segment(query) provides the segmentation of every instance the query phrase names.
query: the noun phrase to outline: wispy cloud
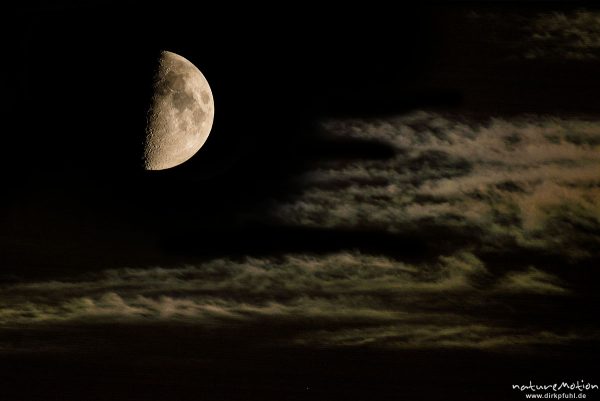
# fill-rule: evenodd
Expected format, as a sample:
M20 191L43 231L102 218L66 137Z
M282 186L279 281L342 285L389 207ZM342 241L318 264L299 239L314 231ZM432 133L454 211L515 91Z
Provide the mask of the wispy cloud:
M550 10L531 12L505 10L501 15L497 12L474 11L467 14L467 22L479 26L491 27L480 32L482 38L511 59L555 61L594 61L600 59L600 11L583 7L567 10L559 5L554 11Z
M343 120L326 122L323 128L332 135L363 138L387 143L396 149L396 156L390 160L359 161L343 165L322 163L304 176L305 190L296 200L282 205L273 213L277 220L302 226L337 228L373 228L396 232L406 231L423 223L481 232L483 244L491 245L508 242L521 246L561 253L568 258L585 258L593 253L592 245L600 246L600 122L539 116L524 117L511 120L496 118L483 122L470 122L425 112L416 112L410 115L384 120ZM580 235L579 227L586 227L586 236Z
M571 333L559 334L547 331L521 331L514 328L491 327L485 325L471 324L457 325L447 324L436 325L430 324L409 324L372 328L350 329L334 332L323 330L297 340L299 344L308 345L325 344L333 346L378 346L397 349L444 348L461 348L482 349L517 348L535 345L559 344L575 340L580 340L583 336Z
M435 262L415 264L405 263L387 257L341 252L324 256L290 255L278 258L250 258L240 261L217 259L200 265L177 268L120 269L59 281L46 281L8 285L0 288L0 325L5 328L51 328L70 323L89 328L99 324L165 323L193 325L207 329L261 324L292 325L298 329L281 341L295 344L339 346L369 342L392 347L443 347L451 343L455 346L480 347L502 346L511 343L505 338L520 338L523 328L495 320L481 312L506 308L507 294L528 294L532 296L563 296L567 293L560 279L540 270L512 271L496 276L474 255L466 252L440 257ZM550 333L539 340L567 341L570 337ZM535 343L532 337L525 342Z
M576 60L597 59L600 55L600 12L581 9L573 12L558 12L538 14L532 21L530 28L531 47L525 54L525 58L558 58Z
M559 284L557 277L531 267L525 271L510 271L498 284L498 290L510 292L520 292L525 291L538 293L555 294L565 293L567 290Z

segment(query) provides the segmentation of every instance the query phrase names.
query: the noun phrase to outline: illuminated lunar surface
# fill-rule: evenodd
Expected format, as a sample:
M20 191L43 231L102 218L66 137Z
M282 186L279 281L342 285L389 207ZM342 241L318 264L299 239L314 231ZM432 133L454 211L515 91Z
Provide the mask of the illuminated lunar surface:
M206 142L212 127L214 115L214 102L211 90L206 79L199 69L184 57L168 51L163 51L159 59L159 65L154 80L154 90L147 118L143 163L146 170L163 170L179 165L190 159Z

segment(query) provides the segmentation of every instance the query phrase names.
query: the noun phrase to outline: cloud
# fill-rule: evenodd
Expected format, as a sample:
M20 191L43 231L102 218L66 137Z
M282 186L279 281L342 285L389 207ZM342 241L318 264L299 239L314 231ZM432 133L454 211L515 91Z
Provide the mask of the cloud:
M498 283L498 290L510 292L520 292L524 290L531 292L535 292L549 294L555 293L558 294L565 293L567 290L558 284L560 281L557 277L534 268L531 267L522 272L514 271L507 273L503 280Z
M543 58L557 58L577 60L598 59L600 52L600 12L581 9L571 12L540 13L533 18L530 25L530 49L525 53L525 57L530 59Z
M416 112L396 118L364 120L332 120L324 123L324 128L331 136L367 139L387 143L396 149L396 156L390 160L358 161L345 164L324 162L304 174L304 192L294 200L281 204L272 213L276 221L299 226L352 229L376 229L395 233L410 232L423 224L467 232L481 233L481 246L495 247L503 243L512 243L525 248L557 253L574 260L594 256L593 247L600 247L600 123L592 120L559 118L542 116L525 116L509 120L494 117L484 122L472 122L428 112Z
M26 330L31 329L58 330L65 324L92 328L98 325L180 324L191 325L207 330L223 328L264 326L294 327L293 333L278 339L284 343L329 346L344 346L369 343L398 348L447 347L500 347L522 338L524 328L492 317L494 312L516 307L507 295L550 296L562 297L568 295L561 280L535 268L524 272L510 271L500 275L493 274L478 257L468 252L447 255L426 263L406 263L389 257L366 255L355 252L339 252L324 256L286 255L275 258L248 258L238 261L219 259L181 268L117 269L55 281L44 281L6 285L0 289L0 326L6 329ZM527 330L529 337L521 343L546 343L550 337L553 341L571 341L569 337L545 327L543 319L540 325L532 320ZM535 342L531 330L549 332Z
M337 332L325 331L320 331L297 340L297 344L308 345L324 345L349 347L362 346L373 346L397 349L462 348L491 350L496 349L520 348L533 345L559 344L575 340L579 340L583 337L572 333L560 334L547 331L529 332L520 331L513 328L492 327L474 324L460 325L440 325L424 324L418 325L404 324L394 326L371 328L342 330Z
M600 56L600 11L588 9L581 7L577 9L567 11L563 10L536 12L529 12L521 10L517 12L507 10L500 15L496 12L472 12L467 14L467 23L491 28L480 32L480 40L488 42L498 50L504 52L509 59L541 60L548 61L579 61L598 60Z

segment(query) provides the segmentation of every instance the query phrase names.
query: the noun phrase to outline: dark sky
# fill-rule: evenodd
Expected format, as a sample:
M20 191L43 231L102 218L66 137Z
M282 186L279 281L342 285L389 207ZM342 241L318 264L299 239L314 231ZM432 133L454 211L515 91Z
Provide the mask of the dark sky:
M178 10L98 7L57 7L21 10L15 17L23 20L20 36L13 45L18 56L10 84L19 90L12 114L18 130L28 133L9 138L12 147L21 150L7 154L5 170L19 206L32 201L33 213L65 213L77 227L86 215L90 224L107 228L66 227L54 235L54 222L48 222L50 241L85 241L72 230L82 229L92 235L105 235L107 241L118 241L114 231L140 230L187 248L188 234L232 237L222 252L234 251L248 240L229 228L244 229L247 216L260 219L261 210L270 206L264 202L279 196L288 196L295 185L290 177L314 161L327 158L386 157L394 152L383 144L360 140L338 141L320 137L316 125L319 117L330 115L390 113L424 104L445 104L458 102L460 93L444 88L424 88L413 81L429 75L441 39L432 35L433 16L422 10L409 10L406 16L394 17L394 24L379 24L357 11L332 14L300 9L274 18L259 10L248 10L247 16L233 16L218 7L182 13ZM176 170L149 174L138 171L140 144L154 58L160 49L169 49L184 55L202 68L214 91L219 115L201 158L195 158ZM114 263L137 263L136 255L120 255ZM45 216L31 216L35 227ZM30 108L36 104L36 118L31 118ZM220 239L207 248L222 247ZM51 253L59 244L48 244ZM49 263L45 257L38 261L43 265ZM124 242L133 241L124 233Z
M598 358L597 287L600 238L600 124L599 120L600 12L586 5L555 3L459 3L383 8L367 5L329 9L313 6L164 5L160 7L97 2L93 5L18 6L3 15L4 56L2 79L5 119L0 176L5 190L0 202L0 367L6 372L0 382L9 399L149 400L182 399L232 400L375 399L523 399L510 385L582 380L600 384L590 365ZM215 97L215 123L205 146L189 162L165 171L143 171L139 166L153 68L160 50L176 52L194 63L206 76Z

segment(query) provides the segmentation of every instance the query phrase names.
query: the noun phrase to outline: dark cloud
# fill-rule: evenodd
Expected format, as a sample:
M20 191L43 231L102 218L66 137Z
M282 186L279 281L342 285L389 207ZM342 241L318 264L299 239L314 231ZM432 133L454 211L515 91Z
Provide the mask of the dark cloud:
M482 34L483 40L491 45L507 59L532 60L551 62L581 62L598 60L600 56L600 11L584 7L573 7L566 4L555 4L554 6L540 7L536 10L517 7L513 10L507 9L492 11L479 10L466 13L468 22L489 27Z
M600 12L581 9L577 11L540 13L532 19L530 27L530 49L523 55L527 58L531 59L544 58L556 58L574 60L597 60L600 55Z

